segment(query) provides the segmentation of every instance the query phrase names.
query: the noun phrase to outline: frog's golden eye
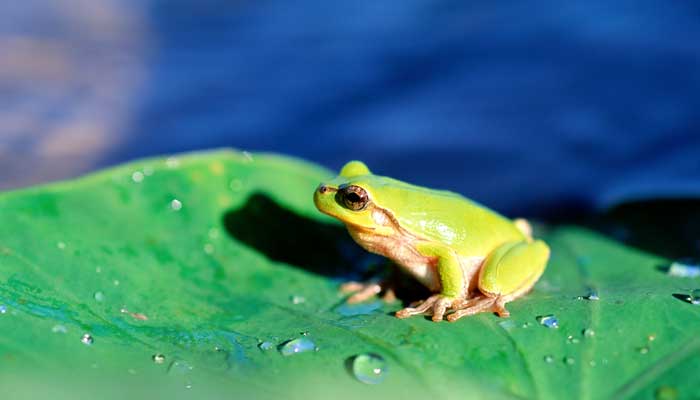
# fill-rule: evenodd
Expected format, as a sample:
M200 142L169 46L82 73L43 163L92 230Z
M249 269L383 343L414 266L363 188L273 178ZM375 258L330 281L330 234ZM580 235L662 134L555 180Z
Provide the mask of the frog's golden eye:
M344 206L349 209L355 211L359 211L365 208L369 201L369 197L366 191L362 188L358 186L354 185L348 185L350 186L340 187L337 193L337 197L339 202Z

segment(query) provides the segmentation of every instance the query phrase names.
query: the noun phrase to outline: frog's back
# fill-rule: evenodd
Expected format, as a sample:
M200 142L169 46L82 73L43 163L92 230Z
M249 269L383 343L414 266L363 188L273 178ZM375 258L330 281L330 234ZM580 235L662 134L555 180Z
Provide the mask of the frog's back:
M401 210L394 215L400 226L415 235L430 241L444 243L463 256L485 256L492 250L504 242L524 239L524 235L509 219L482 205L453 192L430 189L409 184L389 178L377 177L379 182L372 182L375 186L384 182L383 188L374 200L379 206L388 210Z

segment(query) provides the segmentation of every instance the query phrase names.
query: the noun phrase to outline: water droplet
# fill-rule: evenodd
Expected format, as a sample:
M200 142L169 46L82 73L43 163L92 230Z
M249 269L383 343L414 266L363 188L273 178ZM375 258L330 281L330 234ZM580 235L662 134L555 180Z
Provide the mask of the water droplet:
M647 336L647 340L650 341L650 342L655 340L656 339L656 335L654 334L650 334Z
M91 335L86 333L86 334L83 335L81 339L81 342L86 345L91 345L94 343L94 339Z
M302 296L294 295L290 297L290 302L291 300L292 304L300 304L305 302L307 300Z
M175 168L179 167L180 163L180 162L177 158L173 157L168 157L165 162L167 167L173 169L171 168Z
M582 333L585 338L591 338L595 336L595 332L593 329L587 328L585 329L583 329Z
M351 362L351 371L354 377L359 381L366 384L379 384L385 379L387 371L386 361L380 355L372 353L365 354L362 354L352 357Z
M99 266L97 266L95 270L97 272L95 273L100 273L102 272L102 268Z
M569 356L565 356L563 359L563 362L568 365L572 365L575 364L575 360L574 358Z
M152 357L153 362L157 364L162 364L164 363L166 359L165 355L161 354L154 354Z
M217 228L211 228L208 232L208 234L209 238L213 239L217 239L220 235L220 230Z
M93 296L96 301L101 302L105 300L105 296L103 292L99 291L96 291Z
M115 286L119 286L120 285L120 281L118 280L114 280L113 283Z
M530 322L526 322L522 324L522 328L528 328L532 326L532 323Z
M241 180L237 179L234 179L230 181L229 186L232 191L237 192L241 190L243 186L243 184Z
M549 315L539 316L536 317L537 322L544 326L548 328L558 328L558 321L557 319L554 315L550 314Z
M279 351L282 355L287 356L293 355L299 353L317 350L315 343L311 340L305 337L302 337L284 342L283 344L279 346Z
M690 293L687 299L689 303L696 305L700 305L700 289L695 289L690 292Z
M588 294L587 294L583 296L578 296L577 299L580 300L596 301L600 300L600 298L596 290L589 290Z
M215 249L213 245L209 243L208 243L203 246L203 249L206 254L213 254Z
M0 314L6 314L7 310L7 306L3 305L0 305Z
M554 357L551 355L547 355L543 357L543 360L547 363L552 363L554 361Z
M593 360L591 360L590 359L589 364L591 367L596 367L597 363Z
M643 346L638 348L637 347L637 352L644 355L645 353L646 355L649 351L649 347L645 346Z
M153 175L154 171L153 167L147 166L143 168L143 171L144 175L149 176Z
M690 259L681 259L673 262L669 267L667 274L674 277L692 278L700 276L700 260Z
M567 338L567 343L572 344L577 344L581 341L579 339L574 337L571 335L570 334Z
M177 199L173 199L170 203L170 206L172 210L177 211L181 210L183 206L181 201Z
M67 333L67 327L61 324L57 324L52 327L52 332L55 333Z
M131 177L133 182L137 183L141 183L144 179L144 174L140 171L134 171Z
M678 399L679 394L677 389L673 387L664 385L657 388L655 392L655 400L674 400Z
M264 341L260 343L259 342L258 347L259 349L265 351L272 349L274 347L273 343L272 343L268 341Z
M61 250L64 250L66 248L66 244L63 242L57 242L57 248Z
M185 386L186 389L190 389L192 388L192 384L190 383L186 383Z
M585 296L584 299L594 301L600 300L600 298L597 292L592 292Z

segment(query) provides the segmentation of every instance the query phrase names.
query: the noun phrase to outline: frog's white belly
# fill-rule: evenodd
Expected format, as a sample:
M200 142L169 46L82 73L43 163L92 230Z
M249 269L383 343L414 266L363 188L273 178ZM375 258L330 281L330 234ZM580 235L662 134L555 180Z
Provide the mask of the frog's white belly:
M437 266L437 258L423 255L419 253L415 246L417 239L400 235L380 236L370 232L348 227L349 233L357 243L368 251L387 257L433 292L440 292L441 286ZM462 269L464 280L464 296L476 287L478 276L478 271L485 257L478 256L476 257L460 257L460 265Z

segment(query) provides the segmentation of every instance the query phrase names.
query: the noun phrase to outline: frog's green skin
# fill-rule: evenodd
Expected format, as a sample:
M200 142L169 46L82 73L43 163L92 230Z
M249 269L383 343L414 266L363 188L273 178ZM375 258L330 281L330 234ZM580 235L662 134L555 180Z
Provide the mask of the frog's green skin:
M449 321L482 312L495 312L502 316L509 316L505 304L527 293L543 273L549 257L549 248L543 241L531 239L529 224L523 220L510 220L483 206L454 193L423 188L386 177L373 175L365 165L358 161L351 161L343 167L338 177L319 186L314 195L314 202L319 210L342 221L355 241L367 250L386 257L413 276L435 294L415 307L404 308L395 314L400 318L421 314L431 315L434 321L441 321L447 312ZM380 291L377 284L365 286L353 283L346 287L361 291L350 299L360 301Z

